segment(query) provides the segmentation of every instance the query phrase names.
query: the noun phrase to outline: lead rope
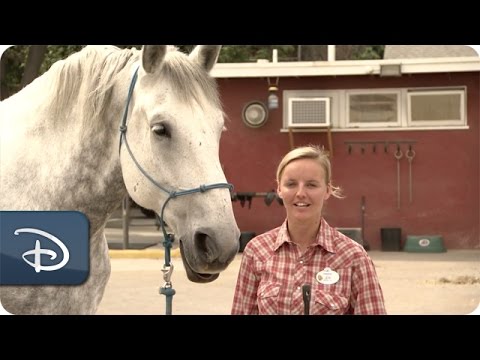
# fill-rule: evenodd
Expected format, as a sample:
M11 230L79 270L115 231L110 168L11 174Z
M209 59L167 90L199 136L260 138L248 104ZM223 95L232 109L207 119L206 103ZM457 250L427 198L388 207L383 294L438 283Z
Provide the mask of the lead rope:
M159 293L166 296L166 315L172 315L172 303L175 292L172 286L171 277L174 268L171 262L171 250L174 239L174 234L167 234L164 221L164 211L169 201L179 196L187 195L199 192L202 193L213 189L228 188L232 196L233 190L233 185L229 183L216 183L208 185L200 185L199 187L186 190L170 191L162 186L149 175L139 164L130 148L126 137L128 109L138 75L138 71L139 67L137 67L133 75L129 88L125 109L120 127L120 131L119 154L121 149L122 143L124 143L130 156L141 173L153 184L160 189L169 195L162 207L160 217L156 213L157 218L160 222L164 239L163 244L165 251L165 262L162 270L165 283L159 290Z
M177 191L170 191L167 199L162 207L160 217L156 216L160 222L164 239L163 244L165 251L165 262L162 270L165 283L160 289L159 293L166 296L166 315L172 315L172 302L175 291L172 287L171 276L174 268L171 262L171 250L174 239L174 235L166 232L165 228L165 224L163 220L164 216L164 211L169 201L177 197L191 194L199 192L203 193L209 190L223 188L228 188L231 195L233 191L233 185L228 183L214 183L216 184L202 185L197 188ZM130 153L133 159L136 161L132 153ZM163 187L158 186L163 190ZM146 178L150 179L152 178L148 177ZM154 182L155 186L156 182Z
M174 240L174 234L166 234L164 227L164 223L162 219L156 214L157 219L160 223L164 234L164 238L163 245L165 249L165 261L163 267L161 271L163 272L164 285L159 289L159 293L166 296L166 315L172 315L172 307L173 297L176 293L172 286L171 277L174 267L171 261L171 252L172 244Z

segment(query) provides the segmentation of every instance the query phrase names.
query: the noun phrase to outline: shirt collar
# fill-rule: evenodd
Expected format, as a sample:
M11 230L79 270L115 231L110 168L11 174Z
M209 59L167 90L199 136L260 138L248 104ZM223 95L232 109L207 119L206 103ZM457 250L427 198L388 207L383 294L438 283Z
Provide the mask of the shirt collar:
M320 246L329 252L335 253L335 245L334 240L336 236L336 230L329 225L323 217L321 220L321 225L316 238L315 244ZM287 229L287 220L286 218L281 226L276 239L273 250L276 251L286 242L291 242L291 238L290 240Z

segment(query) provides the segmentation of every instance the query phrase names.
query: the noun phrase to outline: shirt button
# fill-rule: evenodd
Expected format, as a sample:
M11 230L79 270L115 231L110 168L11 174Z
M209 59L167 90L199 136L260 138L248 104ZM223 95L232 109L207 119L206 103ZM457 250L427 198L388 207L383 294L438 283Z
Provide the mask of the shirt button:
M300 264L303 264L305 262L302 260L300 260Z
M302 288L299 286L298 285L297 290L300 290Z

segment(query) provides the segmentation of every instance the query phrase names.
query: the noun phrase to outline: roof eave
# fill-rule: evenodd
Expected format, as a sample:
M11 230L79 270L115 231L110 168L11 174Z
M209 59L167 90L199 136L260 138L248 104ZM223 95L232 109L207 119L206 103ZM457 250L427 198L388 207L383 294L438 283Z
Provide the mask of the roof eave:
M389 59L381 60L335 61L291 62L263 63L219 63L212 69L211 76L218 78L237 78L260 77L300 77L323 76L366 75L379 75L381 65L401 64L401 74L430 73L455 72L480 72L480 57L456 57L454 58Z

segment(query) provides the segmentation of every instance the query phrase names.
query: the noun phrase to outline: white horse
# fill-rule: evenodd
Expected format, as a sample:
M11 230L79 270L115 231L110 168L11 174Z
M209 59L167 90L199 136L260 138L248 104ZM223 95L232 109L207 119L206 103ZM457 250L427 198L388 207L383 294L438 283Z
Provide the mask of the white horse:
M142 50L131 49L123 50L110 46L88 46L81 51L53 65L50 70L15 95L0 103L0 210L76 210L85 213L90 222L90 276L82 286L0 286L0 299L5 309L13 314L94 314L101 300L110 274L110 264L104 230L105 223L127 192L141 206L161 213L165 201L164 217L180 242L182 257L189 280L196 282L214 281L233 259L238 250L240 233L234 217L229 190L219 159L219 141L225 123L215 82L208 74L217 60L221 46L197 46L188 56L168 46L144 46ZM168 192L196 188L204 184L203 191L177 197ZM119 127L124 131L119 151L120 136ZM135 75L138 79L133 87L131 78ZM121 126L124 111L125 123ZM207 187L213 183L220 186Z

